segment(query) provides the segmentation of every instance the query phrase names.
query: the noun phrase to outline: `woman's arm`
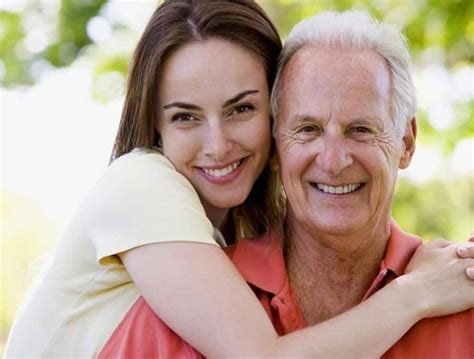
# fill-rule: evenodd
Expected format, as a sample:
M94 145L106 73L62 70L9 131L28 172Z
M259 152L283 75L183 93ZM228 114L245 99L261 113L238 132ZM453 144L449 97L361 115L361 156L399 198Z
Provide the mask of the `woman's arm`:
M147 301L160 318L176 332L205 356L218 357L250 355L265 356L279 355L337 357L345 357L357 353L366 357L378 357L397 341L412 325L422 318L458 312L474 306L474 287L464 273L468 266L474 266L474 259L456 259L456 247L434 248L441 245L429 246L417 251L409 268L411 272L395 280L363 303L345 313L318 325L282 337L278 336L258 300L222 250L214 246L185 242L172 242L146 245L125 252L120 255L132 278ZM474 258L474 247L467 255Z

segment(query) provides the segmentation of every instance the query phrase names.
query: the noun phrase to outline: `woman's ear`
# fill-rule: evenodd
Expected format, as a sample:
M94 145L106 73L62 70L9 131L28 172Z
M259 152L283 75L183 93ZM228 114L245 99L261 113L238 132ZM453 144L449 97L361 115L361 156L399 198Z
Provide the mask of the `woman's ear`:
M400 159L399 168L403 169L407 168L410 164L415 150L416 145L417 129L416 117L413 117L408 124L403 138L404 148L402 155Z

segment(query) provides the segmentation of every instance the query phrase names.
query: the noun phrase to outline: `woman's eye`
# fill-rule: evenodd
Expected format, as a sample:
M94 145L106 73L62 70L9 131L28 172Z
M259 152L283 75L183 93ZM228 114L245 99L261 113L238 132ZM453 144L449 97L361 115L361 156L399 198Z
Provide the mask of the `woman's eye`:
M251 111L255 108L253 105L247 104L243 104L238 106L233 109L232 114L238 114L245 113Z
M196 119L193 115L184 113L185 114L181 113L182 114L177 114L172 117L172 122L178 122L183 123L190 122L196 120Z

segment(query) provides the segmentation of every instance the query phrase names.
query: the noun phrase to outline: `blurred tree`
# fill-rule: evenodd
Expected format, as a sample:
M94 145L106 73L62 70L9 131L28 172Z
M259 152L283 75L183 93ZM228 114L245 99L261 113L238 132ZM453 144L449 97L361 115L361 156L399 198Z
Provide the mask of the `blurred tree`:
M42 3L33 0L25 3L25 7L22 12L0 11L0 57L2 73L0 84L4 86L33 85L42 71L50 66L61 67L70 65L79 55L81 49L92 43L87 33L87 26L91 18L97 15L107 0L89 0L85 1L69 0L62 0L58 9L54 8L54 2L47 7ZM54 11L48 11L52 5Z
M112 26L114 34L131 33L130 25L106 16L108 0L63 0L55 6L36 0L29 0L21 12L0 11L0 85L5 86L32 85L44 71L53 67L69 66L78 57L87 56L95 61L93 97L100 101L107 101L122 95L128 66L133 46L124 49L117 46L117 40L113 45L94 42L90 35L94 33L93 22L99 15ZM474 40L474 2L466 0L416 0L403 2L390 0L260 0L261 5L268 11L284 38L295 23L301 19L323 10L341 10L352 8L367 10L377 18L389 21L404 29L417 66L436 63L452 71L467 66L471 69L474 59L472 48ZM432 126L426 113L420 112L422 141L438 143L448 153L454 149L454 145L463 138L472 137L474 133L472 111L473 103L472 98L467 103L455 104L456 123L440 132ZM472 72L465 74L474 80Z
M410 42L410 47L415 56L419 55L427 49L435 47L444 50L445 56L443 63L449 67L465 62L472 63L473 59L473 53L471 47L474 40L474 23L472 19L474 12L474 2L465 0L419 0L407 1L385 0L320 0L316 1L308 0L261 0L260 2L277 24L282 36L285 37L296 22L303 18L324 10L342 10L353 8L368 11L378 19L390 21L403 29Z
M62 0L60 10L56 33L57 35L56 40L50 44L44 53L45 58L55 67L60 67L70 65L76 58L82 48L92 43L87 33L87 26L90 20L99 13L100 10L107 0L89 0L85 1L69 0Z
M451 67L472 63L474 59L472 47L474 40L474 2L465 0L415 0L408 2L390 0L260 0L261 5L266 9L276 24L284 38L295 23L303 18L324 10L341 10L352 8L367 10L378 18L387 20L403 28L410 42L410 46L415 58L419 58L426 50L435 48L443 51L442 55L438 60L446 66ZM55 67L67 66L77 58L84 47L92 44L92 40L87 32L88 23L103 10L109 0L61 0L59 10L44 12L44 4L38 1L30 0L22 12L0 11L1 38L0 58L6 68L1 84L13 86L23 84L32 84L14 68L21 64L24 69L32 65L32 58L45 60ZM38 30L27 20L34 16L41 17L43 21L54 24L53 35L48 37L48 45L43 51L36 53L22 54L17 45L22 43L30 32ZM119 65L117 70L122 71L123 67Z
M422 185L416 185L404 179L398 179L392 214L403 229L408 232L420 235L425 241L441 237L447 238L461 242L465 240L467 235L473 230L474 196L474 176L464 178L458 178L447 182L437 179L433 179Z

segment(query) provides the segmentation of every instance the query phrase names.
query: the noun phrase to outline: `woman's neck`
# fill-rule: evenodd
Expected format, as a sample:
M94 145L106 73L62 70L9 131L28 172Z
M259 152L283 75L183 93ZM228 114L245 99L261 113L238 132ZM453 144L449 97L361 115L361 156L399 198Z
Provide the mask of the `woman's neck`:
M225 209L214 207L214 206L203 203L204 208L207 216L211 222L214 227L222 231L229 213L229 209Z

